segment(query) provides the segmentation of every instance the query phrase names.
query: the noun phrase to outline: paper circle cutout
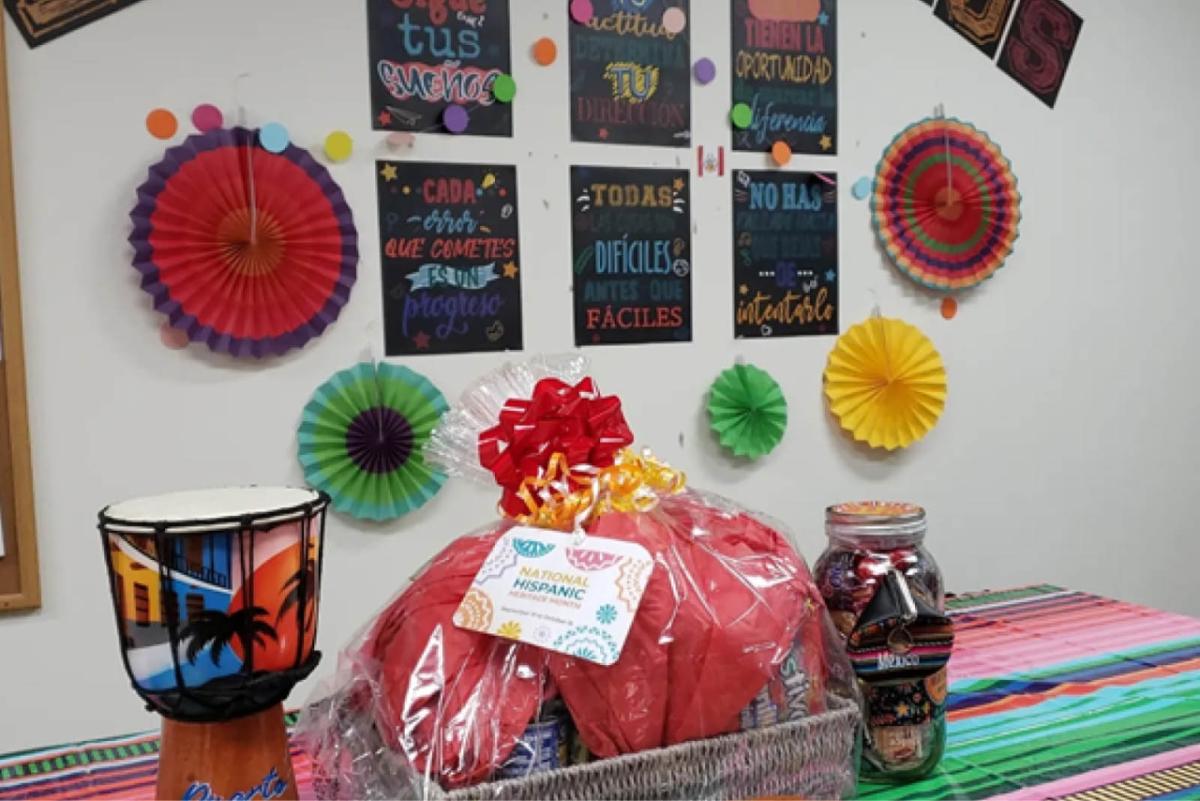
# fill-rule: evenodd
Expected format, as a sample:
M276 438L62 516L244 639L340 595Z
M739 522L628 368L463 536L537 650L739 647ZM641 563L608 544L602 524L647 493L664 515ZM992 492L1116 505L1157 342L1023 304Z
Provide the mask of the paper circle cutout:
M160 339L163 345L169 349L174 350L180 350L186 347L190 341L187 331L173 327L170 323L164 321L160 327Z
M686 28L687 22L687 17L684 11L678 7L670 7L664 11L662 19L662 26L667 33L674 34L679 34Z
M469 114L463 106L456 104L450 104L444 110L442 116L442 121L445 128L451 133L460 134L467 130L469 123Z
M779 140L772 145L771 152L771 156L776 165L781 166L785 166L791 161L792 155L792 150L789 144L785 141Z
M697 60L693 67L693 72L696 79L700 84L705 85L714 80L716 76L716 65L710 58L704 57Z
M534 60L541 66L548 66L554 63L557 57L557 46L555 42L548 37L542 37L534 43L532 50Z
M222 127L224 122L222 113L220 109L214 105L210 104L200 104L195 107L192 113L191 118L194 127L201 133L206 133L212 130Z
M749 128L753 121L752 109L745 103L736 103L731 110L730 118L732 122L737 128L744 129Z
M405 147L412 148L415 144L415 137L412 133L406 132L393 132L387 136L386 143L389 148L393 150L397 150Z
M572 0L570 7L570 16L577 23L585 25L594 17L594 9L591 0Z
M872 180L867 177L862 177L853 184L851 192L854 198L858 200L863 200L870 196L873 186Z
M496 100L505 103L510 103L515 96L517 88L516 83L512 76L507 74L500 74L495 79L492 85L492 93Z
M279 154L286 150L290 143L290 137L286 128L281 124L273 122L265 125L259 130L258 137L260 145L269 152Z
M325 155L332 161L341 162L349 159L353 151L353 139L347 132L339 130L331 133L326 137L324 144Z
M941 314L944 319L949 320L953 319L957 315L958 309L958 301L952 296L943 297L941 304Z
M172 138L178 130L178 122L176 116L169 110L162 108L156 108L149 112L145 121L147 131L156 138L164 140Z

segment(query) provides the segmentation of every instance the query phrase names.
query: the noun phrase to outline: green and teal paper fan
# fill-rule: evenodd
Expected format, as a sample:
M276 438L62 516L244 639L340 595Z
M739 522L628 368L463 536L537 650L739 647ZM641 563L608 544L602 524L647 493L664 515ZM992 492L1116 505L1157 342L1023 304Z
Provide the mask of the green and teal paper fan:
M299 458L308 484L329 494L336 510L357 518L381 521L403 516L427 503L443 486L447 476L425 463L424 448L430 434L449 407L441 392L426 378L403 366L362 363L340 372L318 388L304 410L298 434Z
M721 373L710 389L708 408L712 428L723 446L738 456L757 460L773 450L782 439L787 426L787 403L779 384L766 372L755 366L739 364Z

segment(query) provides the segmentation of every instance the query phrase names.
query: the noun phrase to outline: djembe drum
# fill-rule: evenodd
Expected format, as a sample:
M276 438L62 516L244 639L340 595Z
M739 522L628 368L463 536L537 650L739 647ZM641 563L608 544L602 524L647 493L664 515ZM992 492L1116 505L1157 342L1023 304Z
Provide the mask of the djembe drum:
M281 705L293 686L315 668L321 655L314 648L317 619L324 523L329 496L306 489L249 487L178 493L120 503L101 510L99 520L124 664L137 693L164 718L156 797L196 799L234 798L295 799L297 795Z

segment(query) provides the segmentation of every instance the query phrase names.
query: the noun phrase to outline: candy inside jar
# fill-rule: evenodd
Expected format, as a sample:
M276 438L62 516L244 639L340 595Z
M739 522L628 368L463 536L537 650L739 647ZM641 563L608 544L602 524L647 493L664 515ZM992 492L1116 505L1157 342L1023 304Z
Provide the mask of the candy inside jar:
M827 548L815 565L815 576L835 624L844 637L848 636L859 616L876 593L881 579L893 569L897 570L907 579L911 589L940 611L944 608L944 586L940 568L923 543L926 531L925 512L920 506L904 503L859 502L837 505L827 510L826 532L829 539Z
M835 625L844 641L864 696L866 722L863 753L863 773L874 778L901 780L925 776L938 764L945 746L946 667L953 643L952 625L944 613L944 583L936 562L924 546L926 518L923 508L907 503L860 502L829 507L826 516L827 548L816 564L815 577Z

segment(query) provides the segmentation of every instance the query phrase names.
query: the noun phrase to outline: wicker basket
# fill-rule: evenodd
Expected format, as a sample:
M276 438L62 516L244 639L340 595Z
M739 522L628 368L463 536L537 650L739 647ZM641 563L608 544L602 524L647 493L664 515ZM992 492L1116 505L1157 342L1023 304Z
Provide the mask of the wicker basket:
M316 774L318 798L376 798L403 795L458 801L530 801L548 799L587 801L594 799L746 799L786 796L837 800L854 794L861 713L854 703L831 696L831 711L801 720L529 775L525 778L496 781L447 792L431 781L412 788L410 775L398 763L398 758L384 747L372 747L368 752L376 756L367 767L358 759L352 774L335 778ZM352 738L365 735L378 744L377 733L359 731L345 733Z

